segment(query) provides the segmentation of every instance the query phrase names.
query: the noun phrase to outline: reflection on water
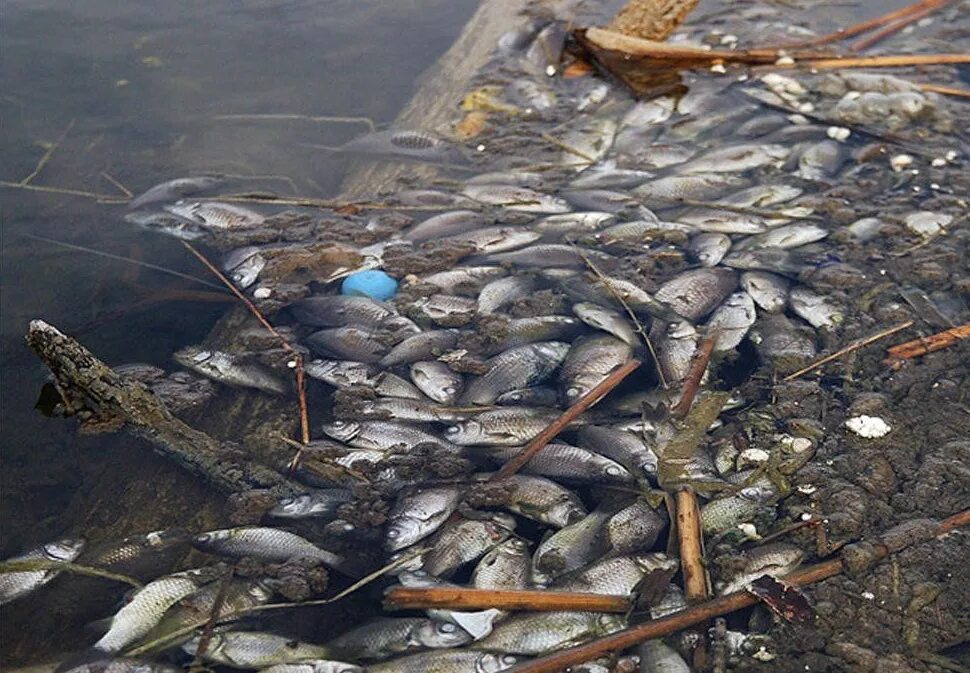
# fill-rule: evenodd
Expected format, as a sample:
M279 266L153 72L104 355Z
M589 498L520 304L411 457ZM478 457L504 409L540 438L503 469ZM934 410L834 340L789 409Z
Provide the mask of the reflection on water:
M446 50L475 6L473 1L413 0L390 3L354 0L215 0L207 2L11 1L5 3L0 32L4 55L0 64L0 134L5 152L1 180L17 182L29 175L50 145L69 129L32 184L63 187L112 196L121 194L114 181L136 192L174 176L205 172L268 176L277 190L324 196L334 193L344 171L345 159L302 146L306 143L339 144L366 127L307 120L246 121L217 118L222 115L274 114L366 116L378 123L391 121L413 91L416 78ZM186 290L211 290L173 277L22 237L23 233L46 236L202 276L206 274L174 239L135 230L122 221L119 206L63 195L7 189L0 191L3 221L0 313L3 431L0 447L0 514L5 522L0 554L4 558L79 523L70 503L97 475L114 474L130 488L146 488L153 472L168 466L123 438L71 438L70 424L46 420L32 409L45 374L21 342L28 319L41 317L76 335L109 363L144 361L169 366L168 355L182 345L199 341L227 304L183 299ZM107 525L121 515L106 502L87 524ZM21 661L27 653L5 636L4 659ZM183 496L188 502L204 498L201 487L189 483Z

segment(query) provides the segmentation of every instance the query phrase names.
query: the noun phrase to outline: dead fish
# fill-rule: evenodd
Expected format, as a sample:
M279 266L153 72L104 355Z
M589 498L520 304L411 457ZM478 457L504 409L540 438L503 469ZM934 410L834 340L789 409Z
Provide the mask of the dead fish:
M206 552L235 558L252 557L268 562L282 563L293 560L306 559L320 562L343 571L347 568L347 562L340 556L317 546L299 535L275 528L259 526L243 526L235 528L211 531L196 536L192 542L196 548Z
M388 514L388 524L385 540L385 548L390 552L401 550L431 535L448 519L458 506L462 496L461 490L456 486L418 488L404 492L399 496Z
M789 297L792 310L800 317L817 329L823 329L834 330L844 319L844 312L827 298L817 294L806 287L800 285L791 290Z
M691 668L676 650L668 646L661 639L647 640L636 649L640 659L640 665L639 672L644 673L691 673Z
M337 388L360 386L368 388L383 396L390 397L398 397L424 401L425 397L420 390L406 380L390 372L382 371L377 365L343 360L329 360L315 359L305 365L305 371L308 376L321 380Z
M385 341L375 332L352 326L347 326L328 329L324 329L313 333L304 339L305 343L313 349L326 355L345 360L358 361L364 363L378 363L387 355L389 348Z
M432 274L421 279L422 283L434 285L451 294L459 294L461 290L475 288L506 275L506 270L496 266L469 266Z
M127 575L139 579L144 578L153 579L171 568L175 561L184 556L189 544L189 537L186 531L179 529L170 529L149 532L126 537L119 541L113 541L88 550L79 558L80 564L96 567Z
M157 231L187 241L196 240L206 236L207 232L204 228L186 219L167 212L151 211L133 211L125 214L124 221L150 231Z
M642 203L625 191L615 191L603 189L582 189L564 192L563 197L575 208L613 213L638 214L643 208Z
M741 249L775 248L786 249L798 247L824 239L828 236L828 230L816 225L805 223L795 223L777 227L759 235L751 237L742 242Z
M278 664L262 669L261 673L365 673L363 668L353 664L337 661L318 659L313 659L294 663L284 663Z
M768 227L768 221L761 216L715 208L694 208L678 216L678 221L704 232L727 234L756 234L764 232Z
M368 673L414 673L418 671L425 673L496 673L509 669L523 660L510 654L496 654L466 649L454 649L452 650L435 650L416 654L369 666Z
M619 132L614 142L614 149L619 164L640 169L659 170L684 163L693 157L697 152L696 148L683 144L657 142L658 129L652 128L637 129L629 127Z
M338 636L327 643L325 647L331 655L356 660L379 661L407 653L428 649L444 649L463 646L471 642L471 636L456 625L423 617L403 618L379 617L368 621Z
M215 230L233 230L253 228L262 225L265 220L263 215L250 209L234 204L213 202L176 201L178 202L163 207L166 211L190 221L205 228Z
M586 169L581 176L573 180L569 185L570 189L579 190L614 189L639 185L654 176L651 172L642 170L618 167L613 159L597 163Z
M447 329L443 330L431 330L415 334L406 338L395 346L380 360L379 365L386 368L397 365L432 359L455 347L458 340L459 334L456 330Z
M667 518L658 514L657 510L644 498L637 498L630 504L611 515L603 528L604 539L613 554L628 554L648 550L654 546L661 532L666 528Z
M602 529L610 513L601 510L597 510L561 528L544 539L538 546L532 560L532 576L535 583L541 586L547 586L562 576L573 572L587 565L603 555L608 550L602 538Z
M224 271L228 274L230 278L239 288L244 289L255 283L266 264L266 260L260 253L260 248L253 246L246 246L232 251L224 256L221 264Z
M421 331L415 324L384 303L362 296L334 295L305 297L290 305L288 310L303 324L315 327L358 327L370 330L403 330L416 333Z
M688 175L674 175L648 181L633 190L634 194L648 205L675 205L684 199L706 201L716 198L733 189L744 185L746 181L741 177L725 173L695 173Z
M490 359L487 364L488 370L482 375L472 380L466 388L459 401L462 406L492 404L502 394L509 391L541 383L550 377L563 361L569 349L569 343L550 341L529 344L512 348Z
M547 525L559 528L572 524L587 515L587 511L576 494L553 481L539 476L516 474L504 479L502 484L512 487L511 492L499 506L512 512Z
M724 595L739 591L756 579L764 575L775 577L782 576L790 572L800 564L805 554L800 548L790 544L777 542L763 545L745 553L745 565L739 574L730 581L721 586L719 594Z
M741 286L752 298L759 307L769 313L777 313L782 311L787 303L790 283L787 279L772 273L763 271L747 271L741 274L740 281Z
M682 318L670 306L659 301L636 283L623 279L604 275L586 283L585 286L594 288L598 292L597 300L613 302L618 297L623 300L630 309L639 315L645 315L667 320L673 320Z
M809 259L792 251L778 248L764 248L748 250L733 250L727 254L720 264L732 268L746 270L763 270L795 276L810 266Z
M672 559L661 553L650 553L646 554L626 555L599 560L576 572L553 583L551 590L624 596L632 594L648 575L656 574L673 576L679 565L676 559Z
M577 437L580 444L598 453L608 457L624 466L635 475L656 478L658 466L658 458L655 452L640 435L630 432L609 427L593 425L586 425L578 430Z
M462 192L466 196L487 205L499 206L510 210L531 213L548 213L552 214L569 212L571 208L565 200L524 187L488 184L484 185L474 184L466 184Z
M445 434L448 441L461 446L505 446L525 444L541 432L559 415L557 411L539 408L519 407L508 407L483 412L475 417L458 423L447 428Z
M541 655L581 644L624 628L626 620L620 615L584 612L541 612L537 613L520 613L499 624L487 637L474 643L474 648L527 655Z
M498 253L518 249L536 241L542 237L542 233L519 227L513 227L498 226L494 227L484 227L468 232L446 237L441 240L472 244L477 252L483 254Z
M691 225L677 222L662 221L658 219L639 219L615 224L595 234L595 239L607 245L625 241L633 243L638 242L646 243L653 239L669 237L672 232L683 237L696 233L697 228Z
M623 484L633 482L633 477L627 469L615 461L587 449L563 443L552 443L543 447L521 468L523 472L540 475L567 482L582 483ZM499 447L486 447L485 452L499 464L503 464L514 457L523 447Z
M413 363L410 368L411 379L422 392L435 401L447 405L453 405L464 388L464 378L444 363L434 360Z
M451 208L470 209L479 206L475 201L460 194L432 189L406 189L394 193L393 198L394 203L405 208L422 208L426 207L439 208Z
M388 397L371 400L358 400L353 416L363 419L378 419L424 423L441 422L451 422L467 418L471 413L438 405L424 399L413 399Z
M509 252L490 255L486 258L488 261L500 263L506 262L518 266L543 268L548 267L567 267L584 268L587 264L586 259L590 259L597 263L610 261L615 258L611 255L590 249L561 244L541 244Z
M771 164L780 165L788 155L791 150L783 145L769 144L742 144L714 150L699 158L685 164L680 171L681 175L716 173L740 173Z
M813 338L796 329L789 319L782 314L768 314L759 317L751 331L751 339L763 358L773 362L778 369L784 371L793 371L816 357L817 353Z
M696 328L689 322L684 320L667 323L656 322L651 329L651 339L655 346L658 362L668 383L678 383L684 380L688 373L691 361L696 351L699 338Z
M697 320L708 314L728 296L737 287L738 279L737 272L719 267L690 270L683 272L663 284L654 294L655 299L669 305L678 314L689 320Z
M689 248L703 267L714 267L719 263L731 248L731 238L725 234L721 233L703 233L692 237L689 244Z
M676 96L663 96L638 102L621 118L620 127L632 127L641 128L653 125L661 124L669 119L673 113L676 105Z
M439 162L452 162L461 160L461 155L456 146L441 138L425 131L414 130L389 129L363 135L346 143L339 148L340 152L370 155L394 156L422 161Z
M459 448L435 435L409 424L380 421L355 421L338 420L321 426L325 434L352 447L383 452L399 447L409 449L419 444L430 443L452 453L460 453Z
M800 156L799 163L798 175L808 180L819 180L836 175L847 159L843 145L833 140L824 140L808 147Z
M534 387L523 388L510 391L501 395L496 399L495 404L500 405L534 406L541 407L551 407L556 405L558 401L558 393L554 388L547 386L532 386Z
M490 633L495 622L506 614L498 609L489 609L475 612L471 612L437 609L430 609L426 611L428 617L457 625L477 639L481 638ZM418 569L405 571L398 574L398 580L402 586L423 588L434 587L452 588L459 586L433 576L422 570Z
M481 558L471 576L471 586L480 589L525 589L530 587L530 567L529 546L524 540L517 538L510 538L496 545Z
M160 183L152 187L133 199L128 204L128 209L133 210L152 204L177 200L186 197L195 195L201 192L218 188L225 183L225 179L218 176L199 176L195 177L179 178Z
M714 352L723 352L731 350L737 347L747 334L756 317L754 302L748 293L743 291L732 294L715 310L707 324L708 333L716 334Z
M400 236L405 240L420 243L430 240L444 237L457 235L472 231L484 225L484 219L480 213L469 210L459 210L439 214L429 218L413 226Z
M50 581L60 573L58 570L44 569L42 570L7 572L0 573L0 606L29 593ZM28 562L38 560L71 563L80 555L85 545L84 540L77 538L65 538L41 546L23 554L6 559L11 562Z
M315 489L306 493L281 498L277 503L268 513L271 516L282 518L299 518L322 517L335 515L340 506L353 501L353 494L349 489L335 488Z
M507 92L513 102L524 107L526 113L545 113L556 106L556 96L551 90L538 84L530 79L518 78L510 82L507 88Z
M580 330L582 322L570 316L548 315L529 318L512 319L504 327L504 332L489 353L502 352L514 348L545 341L568 341L577 335Z
M243 362L236 356L219 351L209 350L195 346L188 346L173 354L173 359L181 365L216 381L234 387L254 388L268 393L281 395L286 393L287 387L271 371L257 364Z
M506 305L530 295L541 286L534 276L514 275L489 282L483 287L478 296L478 312L484 315L491 314Z
M446 523L432 541L432 548L424 557L423 570L434 576L446 578L450 577L462 566L479 558L498 544L509 538L516 525L513 517L503 513L481 514L474 513L473 516Z
M633 348L640 346L640 339L634 327L626 316L615 310L610 309L588 302L580 302L572 306L573 312L585 323L595 328L606 332L620 339Z
M564 361L559 377L564 400L567 405L572 405L632 358L632 348L626 343L610 335L584 337L574 343Z
M323 658L327 655L325 647L296 640L291 637L262 632L228 631L213 633L202 657L204 661L225 665L235 668L260 669L275 665ZM183 651L194 656L199 649L200 637L196 636L182 646Z
M745 208L766 208L790 201L803 193L802 189L797 187L775 183L777 184L757 185L728 195L720 199L722 203Z
M593 211L585 211L546 216L533 225L535 230L547 235L561 235L576 231L584 232L595 231L614 222L616 217L613 213Z
M434 322L447 327L454 327L467 324L473 320L478 308L476 299L442 294L435 294L428 297L422 297L414 301L411 306L418 314Z
M615 120L607 117L596 117L592 118L580 118L578 122L566 130L561 139L564 146L570 149L563 149L560 162L564 165L578 171L582 171L604 158L612 145L617 129L617 124Z

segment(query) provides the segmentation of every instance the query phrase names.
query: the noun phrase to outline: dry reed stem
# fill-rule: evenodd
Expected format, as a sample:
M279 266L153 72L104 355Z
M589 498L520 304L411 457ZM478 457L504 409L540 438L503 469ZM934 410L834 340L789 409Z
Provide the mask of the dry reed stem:
M898 367L905 360L911 359L949 347L962 340L970 338L970 322L926 337L921 337L889 348L887 352L888 356L882 363Z
M101 175L113 185L128 199L134 198L134 194L122 183L105 171L101 171Z
M199 673L204 670L203 659L213 636L215 627L219 619L230 588L234 573L234 569L230 568L222 580L222 583L216 596L209 617L202 630L193 659L188 669L188 673Z
M921 0L913 4L877 17L837 30L832 33L810 40L782 45L783 49L803 48L828 44L844 40L869 31L905 17L929 6L942 6L950 0Z
M66 137L75 124L76 119L72 118L55 142L45 151L34 170L19 183L22 187L28 185L43 169L50 159L52 155Z
M385 596L385 605L391 610L420 609L479 610L484 609L539 611L583 611L627 613L633 604L628 596L541 590L499 590L458 587L394 587Z
M870 336L856 341L834 353L823 357L819 359L807 366L783 378L782 381L789 381L797 378L807 373L811 372L832 361L857 350L905 329L913 325L914 320L909 320Z
M921 83L917 83L921 90L925 92L935 93L957 97L966 98L970 98L970 90L943 85Z
M673 416L681 420L687 417L700 386L702 379L710 361L717 338L717 332L715 331L705 337L692 358L688 372L683 384L681 397L677 403L671 410Z
M866 50L886 38L898 32L908 26L940 9L950 3L950 0L930 0L921 4L925 6L909 12L902 17L873 34L859 40L850 47L851 50L857 52Z

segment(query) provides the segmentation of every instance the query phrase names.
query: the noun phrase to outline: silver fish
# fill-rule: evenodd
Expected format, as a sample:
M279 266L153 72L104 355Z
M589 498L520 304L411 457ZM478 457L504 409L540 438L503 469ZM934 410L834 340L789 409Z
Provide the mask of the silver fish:
M708 332L717 334L714 347L715 352L722 352L731 350L737 347L744 338L755 321L756 317L754 301L748 293L743 291L734 293L725 300L723 304L716 309L707 323Z
M744 185L746 181L741 177L725 173L696 173L688 175L673 175L649 181L634 189L633 193L649 205L675 205L683 199L707 201L716 198L733 189Z
M798 175L808 180L819 180L836 175L847 159L843 145L833 140L824 140L807 148L800 156L799 163Z
M50 581L59 574L59 570L43 570L8 572L0 573L0 605L5 604L15 599L27 594ZM11 562L27 562L40 560L56 562L73 562L80 554L84 548L85 544L84 540L76 538L65 538L41 546L23 554L7 559Z
M504 446L525 444L536 436L559 415L557 411L539 408L517 407L506 407L484 412L471 419L460 422L447 428L445 434L446 438L452 443L464 446L486 446L491 445Z
M428 132L417 130L390 129L363 135L346 143L339 148L341 152L371 155L396 156L415 160L437 162L458 160L461 156L456 147L451 143Z
M252 557L268 562L283 563L291 560L306 559L317 561L341 570L347 567L347 562L340 556L317 546L305 538L290 532L274 528L257 526L246 526L229 529L222 529L200 534L193 539L193 545L202 551L235 558Z
M447 292L455 294L468 289L475 289L490 281L505 275L507 270L496 266L468 266L446 271L438 272L422 278L421 282L437 286Z
M488 361L488 370L481 376L471 381L460 398L460 404L464 406L476 404L481 405L488 405L493 403L499 395L512 390L541 383L550 377L564 360L569 350L569 345L562 342L549 341L520 346L510 349Z
M318 659L312 659L296 663L286 663L276 664L263 669L260 673L366 673L362 667L353 664L337 661Z
M518 538L511 538L495 546L483 556L476 566L471 577L471 586L480 589L524 589L530 587L530 560L528 552L528 543Z
M461 490L455 485L414 489L404 492L400 495L389 513L385 544L386 549L390 552L397 551L429 536L442 525L455 510L461 498Z
M117 658L113 657L109 659L100 659L89 661L67 668L59 669L66 673L178 673L181 669L173 666L161 663L129 658Z
M636 649L640 659L639 673L691 673L691 669L678 652L665 644L661 639L647 640Z
M745 586L763 575L777 577L787 574L800 564L805 554L800 548L790 544L777 542L763 545L745 553L746 562L741 572L730 581L720 587L719 594L724 595L742 590Z
M677 383L683 381L687 376L692 358L697 348L699 337L697 331L691 323L685 320L667 323L656 322L652 328L650 335L656 351L659 364L668 382Z
M530 295L539 287L538 281L532 276L515 275L491 281L483 287L478 296L478 312L484 315L493 313L506 305Z
M672 559L661 553L647 553L649 554L626 555L600 560L554 583L549 589L553 590L612 595L631 595L648 575L672 575L677 571L679 564L676 559Z
M462 565L475 560L510 536L516 525L513 517L503 513L495 513L482 518L464 518L446 524L435 537L431 550L425 555L422 569L431 575L446 578L451 577Z
M214 633L202 656L204 661L225 665L233 668L258 669L285 663L296 663L313 659L322 659L328 655L325 647L296 640L290 637L261 632L229 631ZM195 637L182 646L183 652L195 656L200 643L200 637Z
M566 201L558 197L548 195L526 187L488 184L487 185L467 184L461 193L486 205L500 206L508 210L531 213L545 213L552 214L568 212L572 209Z
M570 349L562 366L559 379L563 392L565 403L571 405L580 399L632 358L632 348L626 343L610 335L586 337L576 341Z
M521 659L509 654L495 654L463 649L419 653L367 667L368 673L414 673L419 671L423 673L497 673L508 669L521 662Z
M798 316L804 319L817 329L835 329L844 319L844 312L828 299L814 292L803 286L799 286L792 289L789 296L792 309Z
M721 199L721 203L747 208L766 208L790 201L803 193L802 188L781 184L767 184L765 185L757 185L728 195Z
M235 204L212 202L179 201L174 204L163 206L166 211L190 221L205 228L215 230L233 230L253 228L262 225L266 218L262 214Z
M590 259L596 262L602 262L614 259L612 255L589 249L570 245L558 244L541 244L514 251L489 255L486 259L492 262L506 262L519 266L540 268L561 267L585 268L587 264L586 260Z
M157 231L187 241L195 240L205 237L207 233L206 229L186 219L167 212L153 211L134 211L125 214L123 219L129 223L150 231Z
M484 218L480 213L469 210L459 210L439 214L429 218L413 226L401 235L403 239L417 243L448 236L456 235L475 230L484 225Z
M381 398L373 400L362 400L357 403L356 410L359 414L359 418L379 420L394 420L429 423L434 422L448 422L466 419L471 414L465 411L453 409L435 404L425 399L389 398Z
M654 546L661 532L666 528L667 522L644 498L637 498L634 502L619 510L610 517L603 529L604 538L613 554L627 554L647 550Z
M709 313L734 291L738 282L738 274L731 269L717 268L688 270L665 282L654 294L654 298L669 305L678 314L689 320L696 321Z
M515 488L507 501L502 504L503 508L523 516L560 529L586 516L587 512L577 495L551 480L542 477L519 474L515 474L503 480L503 484L507 484Z
M290 305L289 309L297 319L303 324L315 327L338 327L355 326L371 330L379 330L384 329L392 331L404 329L415 333L421 331L413 322L400 315L388 305L370 298L362 296L334 295L321 295L301 299Z
M266 264L266 260L260 253L260 248L253 246L248 246L234 250L222 258L222 269L226 271L230 278L239 288L244 289L255 283Z
M764 359L772 361L779 369L793 371L815 357L817 353L813 338L798 330L787 317L781 314L769 314L760 317L751 330L751 339Z
M629 110L625 113L620 122L620 127L644 127L652 125L661 124L669 119L673 113L676 105L676 96L662 96L651 100L639 101Z
M378 363L389 351L389 347L379 333L353 326L347 326L320 330L311 334L304 339L305 343L315 350L323 354L340 359L370 363Z
M159 622L167 610L179 601L195 592L202 585L217 578L223 572L212 567L185 571L157 579L136 592L133 598L113 616L109 630L102 638L93 645L95 649L106 652L117 652L146 634Z
M490 635L475 643L474 647L479 649L528 655L541 655L581 644L624 628L626 620L620 615L584 612L542 612L518 614L496 626Z
M587 449L561 443L552 443L543 447L522 468L523 472L540 475L569 482L586 483L623 484L633 481L633 477L627 469L615 461ZM490 447L485 450L490 457L500 463L504 463L514 457L522 447Z
M334 655L355 660L359 659L377 661L403 654L428 649L437 649L457 647L471 643L472 637L454 624L423 618L376 618L338 636L327 643L326 650Z
M647 171L628 168L617 167L615 159L601 162L586 169L581 176L572 181L569 186L572 189L596 189L630 187L638 185L653 177L653 174Z
M673 232L686 236L696 233L697 228L691 225L677 222L670 222L647 218L623 222L608 227L595 235L595 239L609 246L622 241L645 243L652 239L667 237Z
M370 450L385 452L398 447L409 449L419 444L430 443L454 453L460 453L459 448L426 431L408 424L382 421L352 421L338 420L322 426L323 433L350 446Z
M720 262L730 249L732 242L730 237L723 233L702 233L691 238L689 245L690 249L703 267L714 267Z
M340 506L353 501L353 493L347 489L334 488L332 489L318 489L305 493L281 498L273 508L268 512L270 516L285 518L302 518L331 516L336 514Z
M457 400L463 389L464 383L463 377L445 364L438 361L420 361L412 364L410 368L411 379L418 388L429 397L437 402L448 405L452 404Z
M616 191L601 189L583 189L565 192L563 196L572 206L584 210L593 210L614 213L624 213L631 216L643 213L644 219L654 219L638 200L625 191Z
M452 241L458 243L467 243L473 245L477 253L486 254L504 252L521 248L534 242L542 237L542 233L521 227L496 226L494 227L484 227L471 231L447 237L441 240Z
M305 365L305 371L308 376L321 380L337 388L345 388L355 386L370 388L380 395L390 397L399 397L420 400L426 399L420 390L406 380L392 373L381 371L377 365L343 360L329 360L315 359Z
M207 377L224 384L236 387L254 388L272 394L285 394L287 388L271 371L257 364L242 362L236 356L219 351L209 350L194 346L188 346L173 354L173 359L180 364Z
M387 367L432 359L456 346L459 334L456 330L446 329L444 330L431 330L412 335L395 345L379 362L380 366Z
M535 386L533 387L516 389L500 395L494 402L498 405L505 405L550 407L555 406L558 402L558 394L555 388L547 386Z
M606 212L589 211L585 212L576 212L547 216L535 223L534 230L549 235L561 235L575 231L586 232L596 231L613 223L616 219L615 214Z
M610 427L587 425L579 429L577 436L579 443L598 453L608 457L624 466L634 474L653 478L657 475L658 461L657 455L639 435Z
M749 250L735 250L726 255L720 264L732 268L746 270L762 270L791 275L796 275L805 269L809 267L805 258L789 250L774 248L764 248Z
M572 306L573 312L584 322L593 327L604 331L620 339L634 348L639 347L640 339L629 319L618 311L605 308L589 302L580 302Z
M201 176L197 177L178 178L155 185L130 201L127 206L131 211L151 204L176 200L188 196L192 196L201 192L214 189L225 183L224 178L216 176Z
M478 310L477 301L471 298L440 294L435 294L428 297L422 297L412 303L412 308L425 318L446 327L454 327L467 324L473 320Z
M747 271L741 274L740 281L741 286L752 298L759 308L770 313L777 313L782 311L787 304L790 282L781 276L763 271Z
M404 208L411 207L419 208L423 207L471 209L477 206L476 202L460 194L432 189L406 189L395 193L393 197L396 204Z
M532 573L533 581L540 585L548 585L554 580L585 566L601 556L607 550L603 543L601 531L610 515L602 510L594 512L562 528L543 540L538 546L532 560Z
M718 149L710 152L699 158L685 164L681 169L681 174L732 173L740 173L771 164L779 165L788 156L790 149L782 145L768 144L742 144Z
M617 124L615 120L605 117L581 119L562 135L561 139L563 143L569 150L564 149L560 160L562 164L578 171L582 171L604 158L612 145L617 129Z
M426 611L429 617L457 625L470 634L475 639L479 639L491 632L494 623L506 614L498 609L491 609L474 612L470 612L436 609L430 609ZM433 576L422 570L418 569L405 571L398 574L398 579L402 586L413 587L442 587L453 588L459 586Z
M756 236L750 237L743 242L742 249L773 248L788 249L797 247L821 240L828 236L828 230L816 225L805 223L795 223L778 227Z
M574 338L581 328L581 322L570 316L549 315L529 318L514 319L505 324L504 333L489 353L497 353L539 342L562 342Z
M701 231L725 234L756 234L764 232L768 227L768 221L762 216L715 208L694 208L680 215L677 220Z

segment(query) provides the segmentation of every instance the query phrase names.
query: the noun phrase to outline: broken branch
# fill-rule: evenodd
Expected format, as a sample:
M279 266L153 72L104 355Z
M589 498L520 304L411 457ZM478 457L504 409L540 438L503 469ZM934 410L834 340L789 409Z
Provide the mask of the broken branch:
M385 595L385 606L392 610L419 609L479 610L488 609L542 611L587 611L625 613L631 609L631 598L624 596L541 590L498 590L457 587L395 587Z
M896 367L900 366L903 360L911 359L946 348L964 339L970 338L970 322L963 325L934 334L928 337L922 337L888 348L888 356L883 362L888 365Z
M809 365L785 377L782 381L789 381L815 370L819 368L825 364L873 343L907 328L914 324L914 320L909 320L895 326L854 342L836 352L821 358Z
M902 16L879 31L858 41L850 47L852 51L863 51L919 20L931 14L949 4L950 0L930 0L917 4L923 7L915 6L911 7L911 11Z
M819 46L847 39L904 18L915 12L931 6L935 8L941 7L949 2L949 0L921 0L913 4L888 13L811 40L784 45L784 48L799 48Z
M717 338L717 331L707 335L698 348L692 359L683 387L681 398L671 410L673 416L679 419L684 419L689 412L708 366Z
M688 485L675 492L677 532L685 592L688 602L708 597L708 584L705 570L698 502L695 492Z

